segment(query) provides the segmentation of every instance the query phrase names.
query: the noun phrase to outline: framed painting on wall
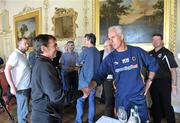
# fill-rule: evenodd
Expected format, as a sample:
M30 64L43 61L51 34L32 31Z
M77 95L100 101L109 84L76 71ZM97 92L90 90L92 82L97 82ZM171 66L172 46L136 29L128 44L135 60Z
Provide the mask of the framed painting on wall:
M176 0L122 0L94 0L94 4L93 2L94 8L95 18L93 23L94 25L94 31L97 37L98 45L100 48L106 39L107 41L107 33L108 27L112 26L113 25L121 25L123 28L124 33L125 37L125 40L127 44L136 45L148 50L152 48L151 43L151 39L153 34L156 33L160 33L164 35L164 42L166 46L169 46L170 33L169 35L168 33L171 29L174 36L174 32L175 28L171 27L171 24L176 24L176 11L175 7L176 3ZM170 20L170 13L168 12L171 12L174 20Z
M55 12L53 18L52 16L53 27L52 29L54 32L55 37L59 40L72 40L74 41L76 37L76 30L77 26L76 21L78 14L73 8L66 9L64 8L55 8Z
M14 23L15 35L16 45L17 47L17 43L19 39L23 37L27 37L29 40L29 44L31 48L33 45L33 41L34 37L38 35L41 31L41 8L39 9L35 9L35 10L20 14L14 16Z

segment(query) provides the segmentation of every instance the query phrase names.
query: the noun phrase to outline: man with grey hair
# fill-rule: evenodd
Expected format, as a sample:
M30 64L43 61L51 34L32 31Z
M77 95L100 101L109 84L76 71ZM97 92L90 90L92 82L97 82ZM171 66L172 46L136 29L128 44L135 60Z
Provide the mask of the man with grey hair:
M59 77L58 72L52 61L56 56L57 48L56 38L54 36L46 34L40 34L35 38L34 43L35 41L34 46L38 56L32 71L32 80L31 78L32 86L32 108L31 119L31 123L62 123L63 104L64 100L64 93L62 83Z
M122 28L118 25L119 26L113 26L108 29L108 37L111 42L114 49L103 61L100 66L98 73L93 78L88 88L83 88L82 91L86 94L88 94L90 90L96 86L98 84L102 84L104 81L101 80L107 79L106 78L108 74L112 74L114 79L115 93L115 98L116 110L117 110L122 107L125 109L129 116L130 110L132 108L134 108L134 106L138 106L138 112L140 116L141 122L142 123L144 123L149 122L148 111L146 103L145 97L154 77L156 72L158 68L158 64L155 59L154 57L150 56L147 52L142 49L138 47L126 45ZM143 75L144 71L143 67L146 66L149 72L148 76L148 80L145 82Z

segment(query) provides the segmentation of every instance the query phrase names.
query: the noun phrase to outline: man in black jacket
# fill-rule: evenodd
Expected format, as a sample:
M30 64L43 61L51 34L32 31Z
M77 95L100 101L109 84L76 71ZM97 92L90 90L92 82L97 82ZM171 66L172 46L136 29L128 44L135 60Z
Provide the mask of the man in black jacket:
M34 47L37 52L38 56L38 57L32 71L32 81L31 79L32 85L32 106L31 123L62 123L62 115L63 105L64 95L62 83L59 78L58 72L53 64L52 59L56 56L57 48L56 38L54 36L45 34L39 34L35 39Z

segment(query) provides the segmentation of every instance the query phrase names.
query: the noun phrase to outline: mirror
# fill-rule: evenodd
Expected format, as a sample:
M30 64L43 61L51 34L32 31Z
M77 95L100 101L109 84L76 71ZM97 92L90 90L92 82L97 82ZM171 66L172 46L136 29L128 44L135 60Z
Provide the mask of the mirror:
M73 8L68 9L60 8L55 8L55 13L52 19L54 27L53 28L54 33L55 37L59 40L66 40L66 39L70 40L74 40L76 37L76 32L75 34L77 25L75 22L77 18L77 12L72 9Z

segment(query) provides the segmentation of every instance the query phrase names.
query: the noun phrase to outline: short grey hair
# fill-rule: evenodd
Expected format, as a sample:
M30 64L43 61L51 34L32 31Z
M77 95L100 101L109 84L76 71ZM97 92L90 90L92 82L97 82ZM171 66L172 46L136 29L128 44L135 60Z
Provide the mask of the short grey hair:
M118 25L114 25L116 26L111 26L108 28L108 32L109 32L115 29L116 30L118 34L123 34L123 30L122 26Z

